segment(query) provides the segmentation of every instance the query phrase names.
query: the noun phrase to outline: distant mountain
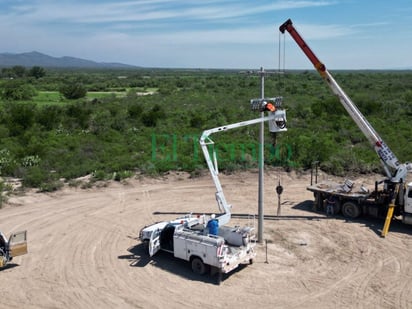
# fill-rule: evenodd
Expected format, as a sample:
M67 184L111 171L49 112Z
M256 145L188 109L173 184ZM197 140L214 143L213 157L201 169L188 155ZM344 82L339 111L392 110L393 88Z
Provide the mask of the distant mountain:
M136 66L119 63L111 63L97 62L89 60L78 58L65 56L63 57L54 57L34 51L32 52L22 53L18 54L6 53L0 53L0 67L9 67L18 65L26 67L31 67L36 66L52 68L136 68Z

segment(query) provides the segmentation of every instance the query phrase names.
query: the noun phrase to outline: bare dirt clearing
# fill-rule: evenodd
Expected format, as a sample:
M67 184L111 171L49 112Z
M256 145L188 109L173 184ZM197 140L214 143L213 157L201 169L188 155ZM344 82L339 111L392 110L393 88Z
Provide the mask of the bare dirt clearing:
M11 264L0 272L0 308L179 308L188 306L206 308L212 304L216 308L412 308L412 227L394 221L387 238L380 238L379 232L383 225L383 220L364 219L356 221L347 221L341 217L333 218L311 211L312 193L306 190L311 176L273 172L267 172L265 176L265 202L264 243L258 245L258 254L254 263L223 277L222 285L217 285L212 277L192 274L189 263L175 259L166 253L159 253L151 261L137 239L140 228L156 221L174 219L177 214L218 212L214 195L215 189L210 175L192 179L186 174L173 174L157 179L132 179L123 184L114 182L105 187L89 189L67 188L52 194L29 193L9 199L9 205L0 210L0 229L8 235L14 231L28 229L29 254L15 259ZM257 172L219 176L228 202L233 205L233 218L230 225L244 225L246 221L236 214L257 214ZM281 216L276 218L277 198L275 189L280 175L283 187ZM375 178L359 180L371 187Z

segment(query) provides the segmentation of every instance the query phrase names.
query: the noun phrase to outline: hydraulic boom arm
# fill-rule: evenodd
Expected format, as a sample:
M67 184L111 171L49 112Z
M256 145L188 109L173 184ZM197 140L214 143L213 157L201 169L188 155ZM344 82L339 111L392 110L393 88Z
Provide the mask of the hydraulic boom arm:
M219 209L224 214L218 217L219 222L219 226L227 224L230 220L231 216L231 206L228 204L224 195L222 187L218 177L218 168L216 152L213 147L212 158L209 152L208 145L214 145L214 142L210 139L210 135L214 133L226 131L231 129L238 128L267 121L270 123L270 132L279 132L286 131L286 114L284 109L276 109L272 103L267 104L266 100L251 100L251 105L260 105L263 103L268 111L270 111L268 116L218 127L203 131L203 132L199 140L204 156L214 182L216 188L216 192L215 194Z
M334 94L337 95L341 103L360 129L367 138L374 148L382 163L387 177L393 182L399 182L405 180L406 174L408 170L412 170L410 164L401 164L398 160L395 155L385 143L371 125L366 119L347 95L340 87L326 68L324 64L320 61L294 27L292 21L289 19L279 27L280 32L288 31L289 33L302 50L312 63L321 76L326 82Z

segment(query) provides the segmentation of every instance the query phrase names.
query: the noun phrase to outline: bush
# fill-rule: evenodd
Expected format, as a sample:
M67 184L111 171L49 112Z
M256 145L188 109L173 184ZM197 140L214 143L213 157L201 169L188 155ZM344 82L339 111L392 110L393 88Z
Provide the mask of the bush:
M39 190L41 192L53 192L58 190L62 188L64 184L63 183L63 182L56 180L58 181L54 181L43 183L40 185Z
M143 111L143 109L140 105L136 104L130 104L130 106L128 108L128 114L130 117L131 118L135 119L141 115Z
M1 97L5 100L17 101L18 100L32 100L33 98L36 94L36 89L31 85L26 83L22 80L9 80L3 84L3 88L1 92Z
M156 104L149 112L143 114L142 117L142 121L145 126L150 127L156 127L158 120L164 119L166 116L166 115L164 111L160 105Z
M113 179L116 181L121 181L121 180L129 178L133 176L133 172L131 171L121 171L119 172L115 172L113 176Z
M0 208L2 207L3 201L3 196L4 184L2 180L0 178Z
M0 175L3 171L3 173L8 174L13 170L16 164L16 162L11 153L8 149L0 149Z
M45 76L46 74L46 72L44 68L38 66L34 66L29 70L28 75L33 77L37 79Z
M87 90L82 83L76 82L71 82L66 84L65 84L60 87L59 92L67 99L71 100L83 98L87 95Z
M41 186L49 181L49 173L38 166L35 166L28 169L24 171L24 169L22 177L24 187L40 188Z
M109 180L110 178L110 177L105 171L101 170L97 170L93 172L92 176L92 180L94 181L98 181Z

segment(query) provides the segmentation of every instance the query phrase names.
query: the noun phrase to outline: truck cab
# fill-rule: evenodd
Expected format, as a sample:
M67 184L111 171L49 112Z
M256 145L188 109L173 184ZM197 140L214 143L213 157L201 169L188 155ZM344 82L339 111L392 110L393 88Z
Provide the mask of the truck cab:
M149 244L149 254L151 258L154 255L160 250L162 250L173 253L174 251L174 236L175 230L177 226L182 226L182 224L177 222L172 222L167 223L162 229L157 229L152 232L150 237Z

